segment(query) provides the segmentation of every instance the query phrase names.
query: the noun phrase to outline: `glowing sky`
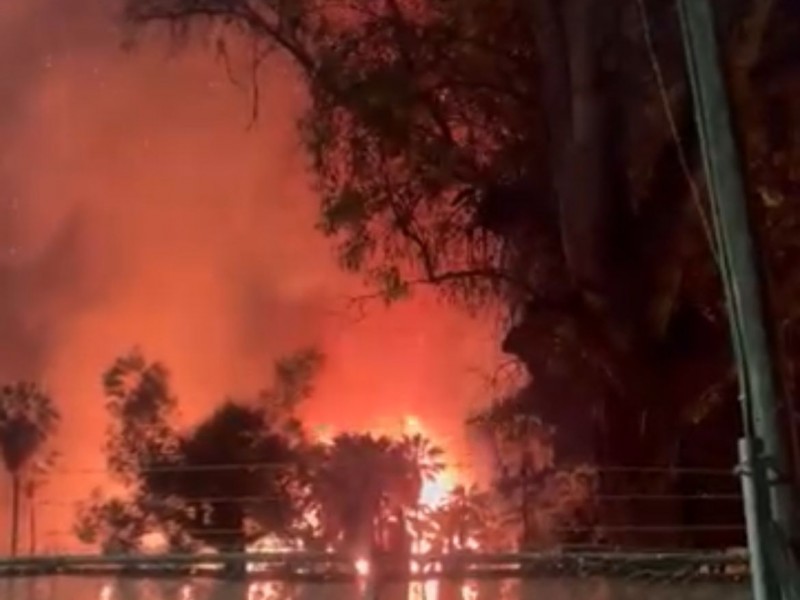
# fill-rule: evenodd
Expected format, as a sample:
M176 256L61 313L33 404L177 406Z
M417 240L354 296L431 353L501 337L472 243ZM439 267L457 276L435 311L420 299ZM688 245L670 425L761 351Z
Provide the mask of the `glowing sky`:
M0 377L26 376L44 380L57 399L65 418L58 444L64 469L103 465L99 451L104 426L98 376L113 357L136 343L170 367L187 421L195 420L226 394L247 394L268 383L272 358L307 344L318 344L330 358L315 397L304 409L311 421L340 428L387 426L413 412L432 430L457 438L467 407L486 399L486 391L477 370L489 371L495 359L496 337L492 323L480 324L424 295L389 310L372 304L363 319L345 311L346 298L360 292L359 282L340 273L333 259L330 244L314 231L315 200L293 125L303 105L303 92L285 65L271 65L263 75L261 117L256 127L248 132L249 95L229 83L212 54L197 48L171 55L167 43L146 43L133 53L122 52L113 19L114 2L95 0L13 0L0 4L0 140L0 285L4 291L0 305ZM47 529L67 529L70 504L103 475L58 475L41 495L59 502L43 511L40 544Z

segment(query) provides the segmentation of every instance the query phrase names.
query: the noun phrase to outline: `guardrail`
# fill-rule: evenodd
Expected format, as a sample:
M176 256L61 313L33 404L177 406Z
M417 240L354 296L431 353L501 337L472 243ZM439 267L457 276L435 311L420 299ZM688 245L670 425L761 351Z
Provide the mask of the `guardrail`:
M521 552L499 553L461 552L441 555L419 554L398 558L373 556L370 572L377 578L429 579L433 577L510 577L538 575L623 577L627 579L672 573L691 574L697 579L742 579L747 577L748 554L746 550L736 550L701 553L667 552ZM248 565L258 567L246 572L249 578L290 577L296 579L329 577L344 579L363 579L351 557L336 553L290 551L285 552L137 555L77 555L35 556L0 559L0 577L58 574L94 575L143 574L224 576L236 570L230 567ZM413 573L409 567L412 562L416 565Z

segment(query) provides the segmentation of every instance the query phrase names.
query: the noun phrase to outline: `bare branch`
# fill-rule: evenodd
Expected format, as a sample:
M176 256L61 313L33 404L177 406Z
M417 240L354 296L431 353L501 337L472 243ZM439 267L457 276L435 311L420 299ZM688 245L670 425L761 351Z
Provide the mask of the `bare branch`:
M279 23L270 23L263 14L258 11L248 2L239 2L204 0L187 0L168 4L163 2L129 3L126 15L129 21L135 24L145 24L162 22L168 24L185 23L191 19L206 18L210 20L218 20L232 24L236 22L247 27L254 34L271 40L290 55L303 69L306 74L310 76L317 73L317 66L311 55L295 40L291 38L288 32L282 31Z

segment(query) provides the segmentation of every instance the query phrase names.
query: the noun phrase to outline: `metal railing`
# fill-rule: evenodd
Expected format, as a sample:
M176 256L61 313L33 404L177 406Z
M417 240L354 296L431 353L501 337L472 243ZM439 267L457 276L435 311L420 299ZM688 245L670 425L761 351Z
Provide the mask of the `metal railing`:
M59 529L30 530L37 555L0 558L0 600L287 600L311 598L370 600L514 600L561 598L608 600L635 598L725 600L749 599L747 552L740 550L691 550L697 539L727 540L716 546L743 546L745 539L737 474L733 468L642 468L627 466L600 466L593 469L601 477L622 476L637 481L637 486L604 493L602 486L590 494L595 506L639 506L635 517L625 520L597 520L588 526L565 525L550 532L559 537L591 530L610 534L609 538L590 543L557 543L540 552L453 552L441 555L374 556L367 577L348 555L322 552L226 552L224 543L216 544L216 553L155 554L132 553L121 555L75 554L76 539L70 525L74 515L74 498L41 495L30 503L40 522ZM182 498L183 503L213 506L237 503L247 507L270 501L269 496L231 494ZM175 471L193 470L210 478L214 471L271 469L273 464L174 466ZM194 539L240 539L242 530L210 528L182 531ZM54 472L53 478L84 477L99 471L91 468ZM666 476L688 478L680 488L656 485ZM637 541L636 545L618 545L629 534ZM658 515L660 505L671 508ZM676 505L688 510L674 512Z

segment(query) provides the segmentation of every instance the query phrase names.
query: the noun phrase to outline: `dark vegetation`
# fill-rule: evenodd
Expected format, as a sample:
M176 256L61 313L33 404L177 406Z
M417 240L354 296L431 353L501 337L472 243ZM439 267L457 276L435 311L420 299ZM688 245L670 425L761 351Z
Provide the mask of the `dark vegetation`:
M651 525L740 523L741 507L733 501L727 509L694 500L599 502L601 496L735 494L734 479L691 475L690 468L731 469L740 425L723 304L715 263L675 5L672 0L400 0L333 2L326 0L126 0L126 19L134 28L161 23L179 35L209 35L223 59L243 43L253 48L254 87L260 62L274 52L292 61L308 86L311 103L300 125L321 193L321 227L336 242L343 267L364 273L392 300L410 292L413 285L429 285L474 311L499 302L514 317L502 347L524 363L530 383L498 402L478 419L515 448L505 468L549 477L547 469L598 465L598 503L586 520L620 526L648 521ZM751 187L750 200L762 243L776 353L779 357L788 437L797 437L791 405L797 392L797 263L799 145L790 132L798 128L798 12L791 1L734 0L718 4L720 34ZM662 543L724 545L741 541L741 531L684 533ZM530 448L545 438L555 451L550 467L531 467ZM618 542L647 543L640 532L608 534ZM610 466L648 467L653 473L603 469Z
M420 493L424 482L433 480L444 468L443 451L419 434L392 438L360 433L344 433L324 443L309 436L295 416L295 408L313 389L313 378L321 364L321 357L313 351L301 352L277 363L273 386L252 398L226 401L196 427L182 431L174 425L178 403L171 394L168 373L161 364L148 362L140 352L134 351L117 360L103 378L112 422L107 435L108 469L124 487L121 495L108 498L98 491L79 507L75 530L80 539L110 553L141 552L146 533L159 532L164 538L166 551L195 551L206 548L235 552L246 550L266 538L279 548L337 549L361 558L375 552L407 555L411 550L411 530L441 549L466 548L468 538L488 545L492 526L485 494L457 488L441 507L421 504Z
M709 503L698 494L737 494L735 477L713 477L691 469L733 470L740 418L729 347L674 2L664 0L125 0L125 19L135 32L148 25L163 25L179 36L207 36L223 63L239 50L250 56L256 108L259 65L273 55L291 60L308 87L310 103L300 125L321 198L320 227L335 242L343 268L363 273L387 300L398 300L424 285L476 313L503 307L512 318L502 348L525 365L529 382L470 420L496 451L498 480L492 501L514 509L499 512L497 530L514 529L514 542L530 547L544 539L595 544L724 546L743 542L741 529L700 530L697 525L742 523L739 503ZM322 445L309 438L294 417L294 404L310 391L312 354L276 373L274 388L258 398L227 402L195 430L178 432L170 419L176 407L164 368L134 353L114 364L105 381L115 427L109 434L109 468L133 490L133 499L94 499L81 511L81 533L114 549L131 549L143 530L157 522L176 546L240 547L265 531L324 545L389 547L391 524L420 517L416 499L423 472L410 449L417 443L353 434ZM800 314L797 309L800 213L800 64L800 15L792 0L731 0L719 3L719 28L750 188L749 199L761 243L788 440L798 439L794 405L800 382ZM447 544L464 536L463 523L481 523L470 536L494 530L485 495L459 490L437 518ZM258 497L252 505L221 500L226 494ZM629 525L666 526L658 538ZM231 463L254 465L235 474L220 467ZM220 465L214 476L185 466ZM286 382L299 363L305 376ZM366 480L365 468L382 475Z
M3 464L11 480L11 510L9 522L9 551L12 556L16 556L19 550L20 507L24 495L30 501L34 496L40 482L54 459L54 454L45 454L44 449L51 436L59 424L60 414L51 397L37 384L30 382L18 382L0 387L0 452Z

